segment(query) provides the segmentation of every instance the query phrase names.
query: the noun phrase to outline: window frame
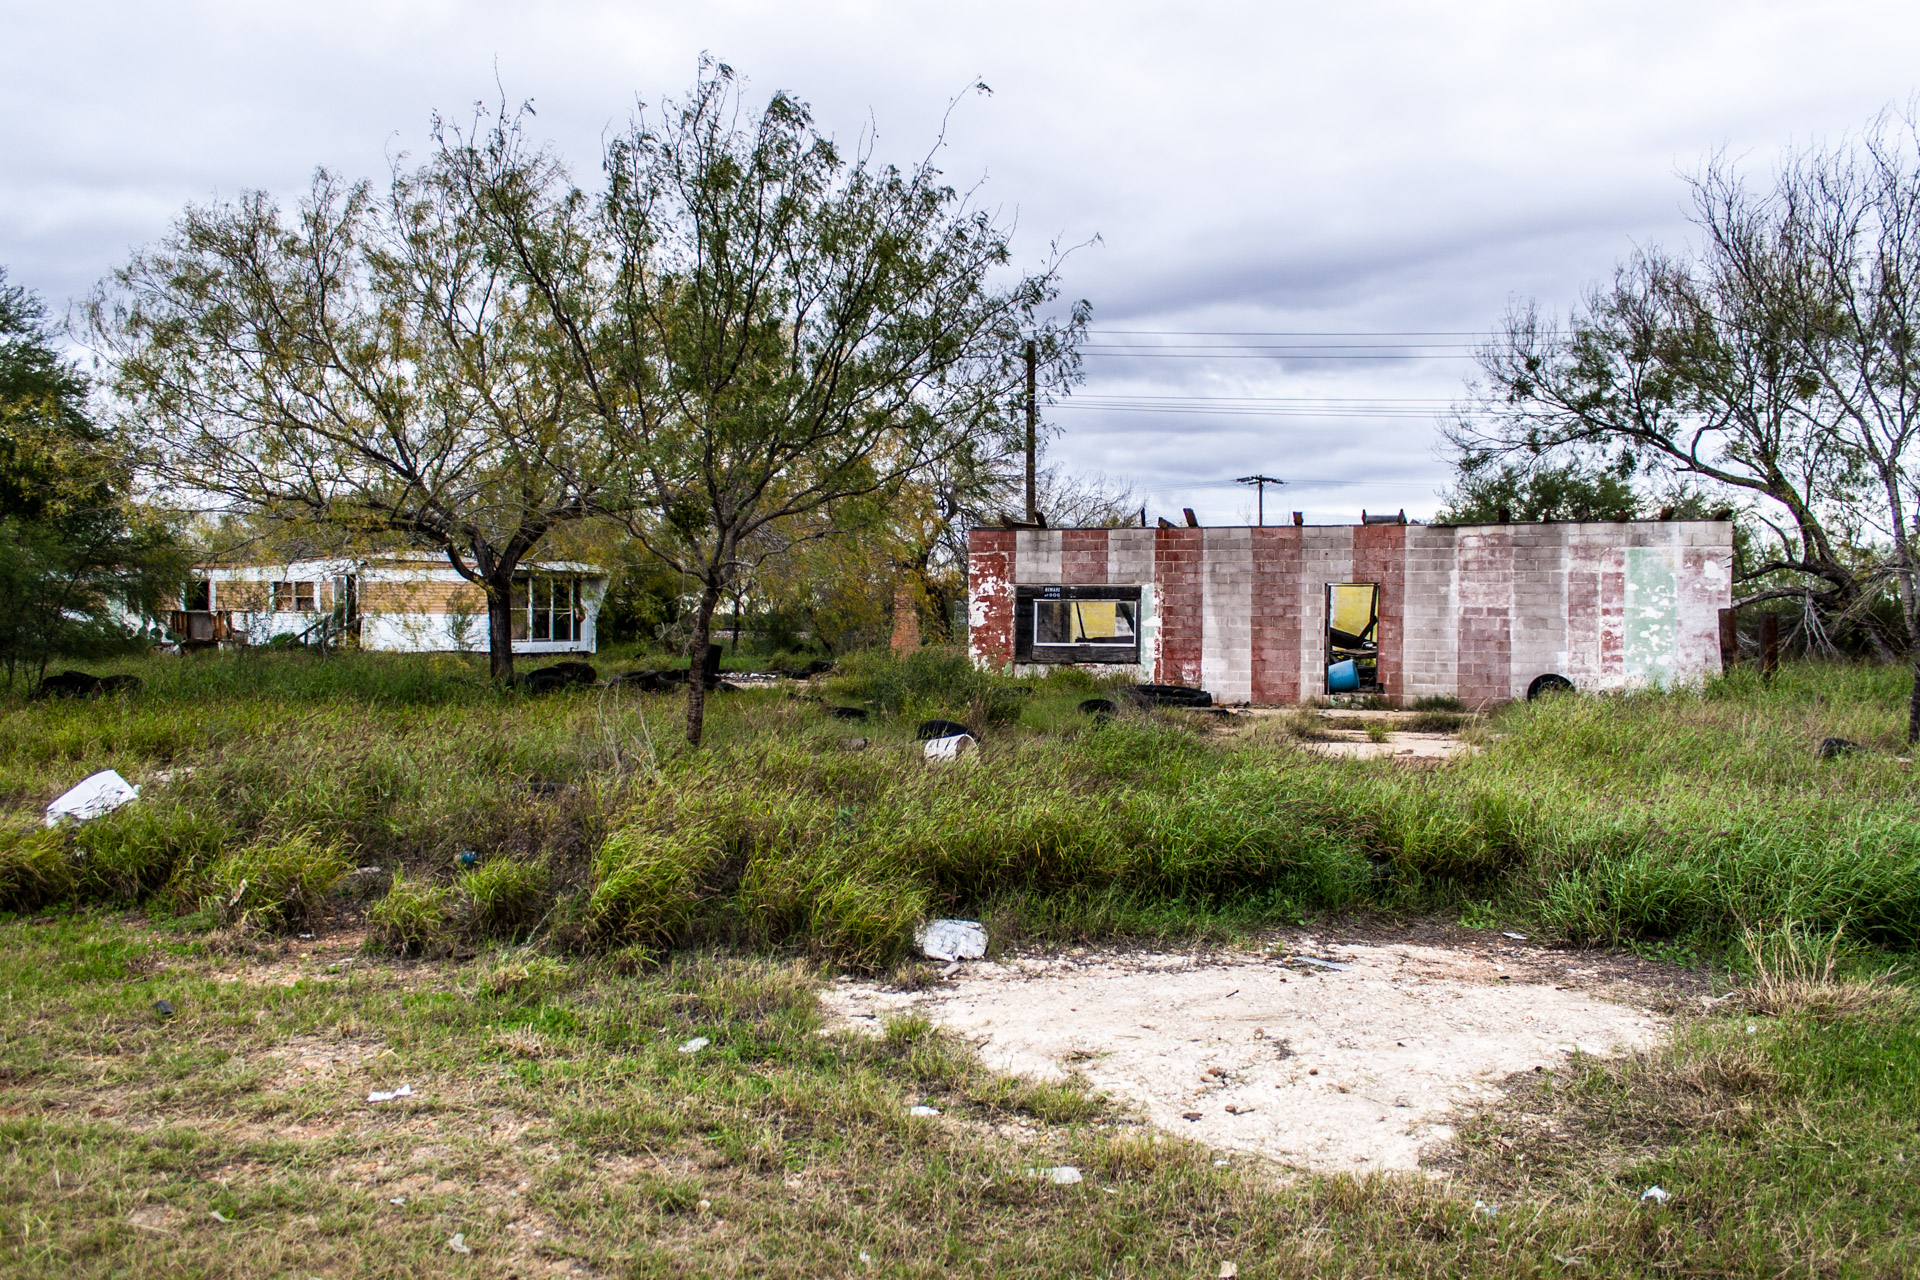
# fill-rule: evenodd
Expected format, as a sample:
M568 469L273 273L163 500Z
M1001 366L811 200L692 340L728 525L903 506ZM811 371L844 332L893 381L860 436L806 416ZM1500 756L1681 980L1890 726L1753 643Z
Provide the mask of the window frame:
M1015 633L1014 660L1018 663L1061 665L1138 665L1140 661L1143 624L1141 613L1142 587L1105 584L1077 585L1017 585L1015 589ZM1035 645L1035 605L1047 601L1079 601L1127 603L1133 605L1134 635L1128 644Z

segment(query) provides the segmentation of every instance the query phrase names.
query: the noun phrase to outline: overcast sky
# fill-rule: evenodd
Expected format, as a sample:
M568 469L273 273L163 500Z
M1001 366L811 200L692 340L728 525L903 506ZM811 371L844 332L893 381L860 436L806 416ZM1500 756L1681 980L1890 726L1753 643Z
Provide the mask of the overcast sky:
M1723 147L1763 169L1783 146L1836 137L1914 93L1920 74L1920 9L1909 3L1843 2L1203 4L1051 3L476 3L30 3L0 3L0 263L60 311L189 203L261 188L295 198L317 164L356 176L384 174L390 151L424 151L429 117L504 93L535 102L539 127L590 181L604 135L645 101L683 92L704 49L734 65L758 94L784 88L811 102L824 128L846 139L877 126L882 153L909 160L923 154L950 99L978 78L994 93L968 97L952 117L943 167L1019 220L1019 248L1036 263L1051 240L1101 240L1071 257L1065 288L1093 302L1097 339L1077 401L1049 411L1061 462L1129 482L1157 516L1191 504L1208 523L1251 521L1254 502L1232 479L1259 471L1291 482L1267 507L1341 521L1368 509L1430 514L1447 471L1435 452L1435 422L1471 367L1464 354L1517 297L1564 309L1636 244L1684 240L1682 172Z

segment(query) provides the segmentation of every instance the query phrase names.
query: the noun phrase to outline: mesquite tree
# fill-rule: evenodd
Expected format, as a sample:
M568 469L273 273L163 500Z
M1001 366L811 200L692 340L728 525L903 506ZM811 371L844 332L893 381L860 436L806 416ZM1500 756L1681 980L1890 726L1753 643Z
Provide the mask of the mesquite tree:
M440 553L487 598L492 676L509 683L513 675L511 605L514 574L552 529L608 513L607 452L601 418L581 392L571 354L543 306L530 299L514 265L494 254L460 184L438 160L410 173L396 169L385 191L318 173L308 196L290 216L261 192L221 205L188 208L161 243L136 254L90 302L90 332L113 359L123 422L146 441L148 463L161 483L238 510ZM587 252L563 172L542 153L513 175L549 252Z
M592 259L556 250L514 180L528 165L517 118L442 141L447 166L462 173L502 255L513 254L532 293L549 306L549 324L568 335L576 373L624 461L632 534L696 586L686 737L701 742L707 689L700 673L716 607L743 576L799 539L831 535L842 505L879 499L949 456L1011 433L1022 379L1021 340L1035 335L1052 378L1069 377L1085 304L1064 324L1040 324L1039 311L1056 298L1059 251L1034 274L1012 269L1008 227L943 181L930 159L903 170L845 150L818 132L804 103L777 92L760 111L749 110L729 68L707 61L689 97L653 120L644 114L609 146L596 222L600 252Z
M1913 522L1920 513L1915 466L1920 436L1920 132L1912 118L1884 114L1856 139L1787 156L1768 181L1755 185L1724 157L1711 160L1692 184L1701 248L1686 259L1640 254L1562 328L1524 307L1482 356L1483 387L1451 433L1464 465L1626 452L1633 463L1751 498L1755 515L1774 532L1774 550L1746 573L1759 584L1736 604L1792 595L1805 601L1810 622L1856 626L1886 658L1903 649L1916 674L1909 710L1909 740L1920 741L1920 551ZM1892 634L1867 611L1890 592L1897 600L1905 634Z

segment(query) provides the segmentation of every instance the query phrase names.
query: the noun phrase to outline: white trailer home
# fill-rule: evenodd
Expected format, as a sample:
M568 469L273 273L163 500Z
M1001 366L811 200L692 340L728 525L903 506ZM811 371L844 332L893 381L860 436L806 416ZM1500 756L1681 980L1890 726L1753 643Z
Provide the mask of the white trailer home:
M368 650L396 652L487 651L491 633L483 593L442 559L400 555L301 560L277 564L205 565L196 570L195 594L174 621L173 630L188 643L263 644L277 636L326 637ZM514 581L513 652L533 655L595 652L597 616L610 579L603 568L576 562L540 562L527 565Z

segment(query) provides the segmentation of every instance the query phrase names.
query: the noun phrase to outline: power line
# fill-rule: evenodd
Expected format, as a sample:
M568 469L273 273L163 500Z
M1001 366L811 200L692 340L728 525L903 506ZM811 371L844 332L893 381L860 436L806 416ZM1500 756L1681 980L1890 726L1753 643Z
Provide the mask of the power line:
M1088 335L1131 336L1215 337L1456 337L1489 339L1499 336L1489 332L1477 331L1219 331L1087 329Z

